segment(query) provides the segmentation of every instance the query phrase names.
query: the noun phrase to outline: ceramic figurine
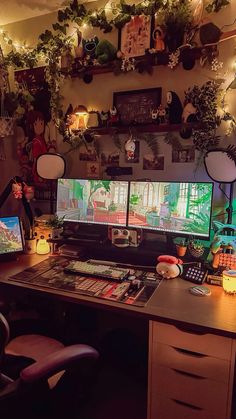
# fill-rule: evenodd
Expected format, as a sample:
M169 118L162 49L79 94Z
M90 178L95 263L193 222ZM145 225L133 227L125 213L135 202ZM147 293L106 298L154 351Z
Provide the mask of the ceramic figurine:
M161 124L165 123L166 119L166 110L162 105L161 103L158 108L158 117L160 124Z
M102 127L106 127L108 123L109 112L107 111L101 111L100 114L100 118Z
M158 109L156 108L154 109L152 109L151 114L152 122L155 123L159 123L158 113Z
M183 108L180 100L178 96L175 92L171 91L168 91L167 94L167 101L168 115L169 123L172 124L179 124L182 122L182 118Z
M117 124L119 121L119 116L116 108L115 106L111 108L110 108L108 121L108 125L117 125Z

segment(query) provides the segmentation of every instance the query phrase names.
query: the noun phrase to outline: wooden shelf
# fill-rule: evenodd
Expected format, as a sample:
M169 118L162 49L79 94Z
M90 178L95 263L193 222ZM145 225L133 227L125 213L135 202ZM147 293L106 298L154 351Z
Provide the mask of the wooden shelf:
M130 128L131 128L135 130L136 128L139 133L149 133L168 132L179 131L184 128L192 128L199 129L200 125L199 123L190 123L186 124L141 124L125 126L120 125L108 127L100 127L88 128L87 130L88 134L90 132L101 135L112 135L117 132L121 134L130 132Z
M77 60L76 58L72 66L72 71L68 74L72 77L79 77L80 74L84 74L88 73L92 75L96 75L108 73L113 72L116 68L116 63L112 62L108 64L100 65L89 65L86 67L80 67L78 58ZM148 52L146 55L139 57L135 57L135 59L137 66L143 62L148 66L168 65L169 61L169 57L170 53L168 52L157 52L152 54ZM196 60L200 58L201 54L202 47L195 47L188 50L188 54ZM180 54L179 63L183 61L184 54L186 51L186 49L182 49ZM67 74L67 70L61 72Z

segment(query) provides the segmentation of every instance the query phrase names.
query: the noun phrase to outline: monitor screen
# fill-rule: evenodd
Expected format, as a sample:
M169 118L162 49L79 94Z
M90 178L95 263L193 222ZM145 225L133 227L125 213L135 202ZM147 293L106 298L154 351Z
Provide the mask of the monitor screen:
M64 220L67 221L86 223L93 223L107 225L115 225L126 226L127 224L128 187L129 181L100 180L82 179L58 179L57 194L57 215L60 217L65 216Z
M210 233L213 187L213 183L207 182L184 182L130 181L129 205L128 218L128 227L139 227L146 230L150 230L160 232L168 232L177 235L192 236L196 236L200 238L209 238Z
M0 255L12 253L23 252L23 240L20 219L16 216L10 216L8 217L0 217Z

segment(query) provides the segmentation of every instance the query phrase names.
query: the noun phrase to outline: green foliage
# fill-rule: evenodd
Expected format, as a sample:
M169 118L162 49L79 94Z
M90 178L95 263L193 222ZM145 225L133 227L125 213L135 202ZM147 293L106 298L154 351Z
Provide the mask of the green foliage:
M193 231L197 234L206 233L207 229L208 229L210 216L207 214L201 213L199 212L198 214L192 213L190 211L189 215L193 217L195 217L191 220L184 224L184 230L189 232Z
M157 158L159 153L159 149L158 136L153 134L143 134L141 137L141 139L143 139L151 150L155 158Z
M138 205L140 201L140 196L136 195L137 194L133 194L130 196L129 203L132 205Z
M206 6L206 11L209 13L215 12L219 12L222 8L230 4L230 0L214 0Z
M218 106L218 100L220 92L220 86L218 82L213 81L209 81L200 86L194 86L185 91L185 103L192 103L197 110L196 115L197 119L201 125L201 129L195 130L193 132L193 142L196 149L203 152L209 150L209 149L218 145L220 140L220 137L216 135L216 130L219 126L221 122L221 117L217 114Z
M57 228L61 228L63 225L65 216L61 217L59 217L56 215L55 215L52 217L46 222L46 226L48 227Z

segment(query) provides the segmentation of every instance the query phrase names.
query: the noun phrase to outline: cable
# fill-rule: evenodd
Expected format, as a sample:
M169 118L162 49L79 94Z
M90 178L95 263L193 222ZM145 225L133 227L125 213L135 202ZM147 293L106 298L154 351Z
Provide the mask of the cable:
M227 199L228 201L229 199L229 197L222 188L221 186L221 182L219 185L220 192L221 191Z

